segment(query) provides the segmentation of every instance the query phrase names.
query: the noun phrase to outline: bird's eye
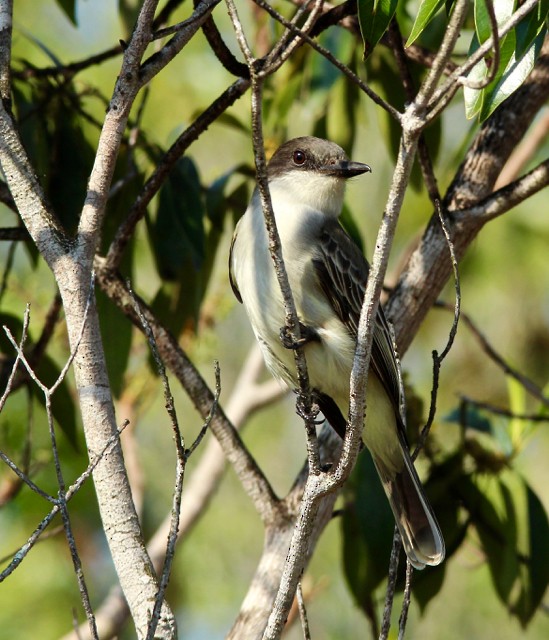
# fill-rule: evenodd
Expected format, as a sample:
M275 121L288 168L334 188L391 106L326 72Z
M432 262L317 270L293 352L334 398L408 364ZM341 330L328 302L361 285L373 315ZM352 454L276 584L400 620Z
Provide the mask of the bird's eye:
M306 154L301 150L295 150L293 154L293 160L294 164L299 166L304 164L306 159Z

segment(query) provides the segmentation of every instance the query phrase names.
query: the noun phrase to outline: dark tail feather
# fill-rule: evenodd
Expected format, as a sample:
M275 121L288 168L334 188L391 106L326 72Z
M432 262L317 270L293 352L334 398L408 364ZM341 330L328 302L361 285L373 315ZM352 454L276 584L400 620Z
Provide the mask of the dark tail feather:
M402 539L405 551L412 565L417 569L422 569L427 565L436 566L444 560L445 552L444 540L434 514L428 502L412 462L403 436L398 432L399 441L403 464L397 464L403 469L397 473L388 471L382 461L371 451L375 465L391 507ZM315 398L322 412L334 429L342 439L345 437L346 421L334 400L328 395L315 391Z
M444 540L432 509L425 495L407 449L403 449L404 464L401 471L395 474L387 472L382 462L374 457L374 462L394 515L402 540L405 552L412 566L417 569L422 569L427 565L436 566L444 560L445 552Z

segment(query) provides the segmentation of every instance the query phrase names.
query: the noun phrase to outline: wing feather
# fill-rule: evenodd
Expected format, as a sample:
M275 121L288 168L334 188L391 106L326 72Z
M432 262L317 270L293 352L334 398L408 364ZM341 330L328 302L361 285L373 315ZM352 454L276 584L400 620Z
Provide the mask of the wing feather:
M243 301L234 275L233 266L233 255L235 243L237 239L238 224L233 234L230 247L229 258L229 279L231 287L235 296L240 303L244 302Z
M369 270L369 265L358 247L343 229L337 221L331 220L322 227L320 235L319 250L313 261L321 287L336 313L352 335L356 338ZM382 308L379 306L374 330L371 365L378 376L395 407L395 412L399 416L400 394L396 362L389 327Z

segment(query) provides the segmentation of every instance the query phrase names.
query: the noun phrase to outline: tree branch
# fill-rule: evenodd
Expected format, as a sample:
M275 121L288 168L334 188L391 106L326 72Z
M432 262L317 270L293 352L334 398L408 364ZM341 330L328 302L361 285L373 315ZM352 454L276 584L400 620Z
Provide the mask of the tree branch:
M507 159L525 133L536 114L549 97L549 41L546 40L536 66L524 84L500 106L480 128L444 198L443 205L449 216L448 222L459 261L486 221L473 216L460 217L459 210L474 207L491 194L493 186ZM405 352L428 311L434 303L451 274L451 264L448 258L446 241L437 217L434 213L419 244L407 261L397 284L386 306L387 315L393 323L400 353Z

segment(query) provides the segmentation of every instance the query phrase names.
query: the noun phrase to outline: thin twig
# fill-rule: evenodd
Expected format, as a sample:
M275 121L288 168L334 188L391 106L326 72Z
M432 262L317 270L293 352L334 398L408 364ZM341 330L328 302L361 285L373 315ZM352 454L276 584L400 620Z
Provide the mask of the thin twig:
M27 338L29 321L30 321L30 304L28 303L25 310L23 322L21 339L18 346L6 325L3 328L9 338L16 347L16 358L5 389L0 400L0 412L2 411L6 401L11 391L17 371L19 362L21 361L21 354L23 354L23 348Z
M394 54L395 59L407 98L408 102L414 101L416 95L416 91L413 79L410 71L401 33L396 19L393 19L389 27L388 35L388 39ZM433 204L441 199L439 192L432 162L424 133L419 136L418 145L418 157L425 185L430 198Z
M216 360L214 363L215 385L215 393L210 412L206 418L199 432L191 446L185 450L185 457L187 461L201 443L208 430L215 415L218 409L221 392L221 378L219 362Z
M487 411L493 414L513 419L535 422L549 422L549 414L532 413L517 413L505 408L497 406L487 402L476 400L466 395L461 394L459 397L461 401L465 403Z
M381 107L391 115L395 120L400 121L401 117L400 112L384 100L376 93L364 82L346 65L341 62L327 49L318 43L309 35L294 25L274 9L264 0L253 0L257 5L261 7L280 23L295 34L334 65L339 70L343 73L355 84L376 104Z
M153 640L160 616L165 593L170 578L178 535L184 477L187 461L202 440L210 424L217 409L221 390L219 367L217 362L215 367L216 381L216 395L209 415L193 444L189 449L185 448L184 439L179 426L173 395L171 391L165 367L159 352L153 330L141 308L138 300L134 294L128 281L126 287L132 299L135 311L146 335L163 385L166 410L169 416L174 434L177 455L176 474L174 486L170 524L163 569L160 577L158 590L147 633L147 640Z
M382 619L379 637L379 640L388 640L391 623L391 616L398 575L398 569L400 553L402 546L400 535L395 525L393 538L393 542L389 564L388 580L386 589Z
M296 597L298 605L299 612L303 635L304 640L311 640L311 636L308 619L307 612L302 590L302 585L301 581L298 582L296 593Z
M460 318L462 323L469 329L480 344L482 349L493 362L502 370L504 374L513 378L530 394L546 406L549 407L549 399L535 382L512 366L502 357L490 343L485 335L482 333L473 320L468 314L462 312ZM454 310L454 307L447 304L441 301L437 301L434 307Z
M441 366L453 345L458 328L461 310L461 290L457 260L454 245L445 221L439 201L436 206L441 226L448 246L454 277L455 296L454 309L454 319L449 333L447 342L443 350L440 354L434 349L432 353L433 363L433 379L431 391L431 398L428 418L421 432L412 455L412 460L416 459L419 453L424 446L435 417L436 410Z
M409 608L411 600L411 589L413 574L413 567L407 559L406 566L405 585L404 589L403 600L400 617L399 618L399 627L398 640L403 640L404 638L406 626L408 618Z
M138 317L148 341L163 387L166 412L170 419L173 432L177 455L176 469L171 514L170 531L168 537L164 564L147 631L147 640L153 640L160 618L165 593L169 580L174 557L178 530L183 483L186 460L184 440L180 430L173 396L171 391L164 364L159 353L153 331L144 314L128 280L126 286L133 303L134 309Z
M4 268L0 284L0 303L2 299L7 288L8 279L12 269L17 245L17 241L12 241L9 246Z
M22 562L39 539L47 527L60 510L60 505L58 501L48 514L43 519L24 545L19 548L17 552L13 554L13 559L10 563L0 574L0 583L4 581ZM87 468L69 488L65 495L65 501L68 503L80 489L109 450L118 439L123 430L129 422L125 421L122 425L109 439L100 453L91 460Z

